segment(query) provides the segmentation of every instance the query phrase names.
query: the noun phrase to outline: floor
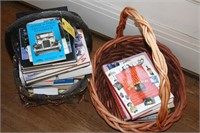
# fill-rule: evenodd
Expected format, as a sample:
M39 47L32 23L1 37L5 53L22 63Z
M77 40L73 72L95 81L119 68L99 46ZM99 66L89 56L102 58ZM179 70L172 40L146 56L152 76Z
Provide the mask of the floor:
M10 59L6 50L5 43L4 34L8 25L15 21L15 15L17 12L21 12L34 9L26 5L16 2L5 2L1 2L1 65L1 131L4 132L117 132L106 124L106 123L98 114L92 104L88 90L86 93L85 99L79 104L63 104L59 106L55 106L47 105L27 108L22 105L18 96L13 77L13 65ZM199 132L199 78L191 75L185 72L186 85L187 99L187 106L184 111L182 118L171 127L167 132ZM94 47L92 53L93 56L95 51L102 45L107 41L103 38L93 34L93 36L93 41Z

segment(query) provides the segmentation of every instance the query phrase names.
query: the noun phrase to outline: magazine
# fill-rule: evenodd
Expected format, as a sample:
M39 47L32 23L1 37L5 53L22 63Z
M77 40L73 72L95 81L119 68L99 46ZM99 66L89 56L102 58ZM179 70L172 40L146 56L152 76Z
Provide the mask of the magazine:
M110 88L113 93L117 95L117 99L115 95L114 97L118 106L123 104L123 106L119 108L125 108L121 111L120 112L125 121L129 119L133 120L139 118L140 116L144 116L155 109L160 107L161 101L159 95L159 89L160 81L159 76L147 54L144 52L139 54L138 54L112 63L103 65L103 70L105 73L107 77L109 83L107 83L112 85ZM173 96L172 93L170 99L174 100L173 99ZM126 111L126 115L122 114L125 110Z

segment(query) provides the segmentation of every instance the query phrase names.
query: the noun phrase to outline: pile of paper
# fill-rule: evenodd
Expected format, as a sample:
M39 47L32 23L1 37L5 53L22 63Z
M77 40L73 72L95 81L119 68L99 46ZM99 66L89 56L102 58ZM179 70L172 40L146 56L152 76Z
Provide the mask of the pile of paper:
M18 51L19 55L18 57L19 71L19 75L22 85L27 88L30 94L38 94L55 95L64 94L73 91L75 87L84 77L92 72L92 67L84 35L83 31L74 27L63 18L46 18L33 21L34 22L27 23L26 27L19 28L19 47Z

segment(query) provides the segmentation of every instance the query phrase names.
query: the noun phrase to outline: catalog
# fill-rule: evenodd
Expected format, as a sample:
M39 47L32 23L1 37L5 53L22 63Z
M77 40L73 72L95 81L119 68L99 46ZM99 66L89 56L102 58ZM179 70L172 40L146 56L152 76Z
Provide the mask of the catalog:
M160 106L161 102L159 95L159 88L160 80L158 74L150 60L148 56L145 52L138 54L118 61L108 64L103 65L103 69L107 77L109 83L107 83L112 85L110 88L113 94L113 91L116 96L114 96L114 97L118 105L122 105L123 111L121 109L121 113L124 119L135 119L141 116L145 116L146 113L153 111L151 110L157 108ZM124 111L127 111L128 116L122 113L124 113Z

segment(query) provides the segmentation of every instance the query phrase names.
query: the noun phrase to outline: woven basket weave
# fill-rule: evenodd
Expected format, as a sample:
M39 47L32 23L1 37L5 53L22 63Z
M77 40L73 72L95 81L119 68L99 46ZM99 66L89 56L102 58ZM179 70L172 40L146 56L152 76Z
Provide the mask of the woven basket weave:
M116 38L104 44L95 54L93 60L93 72L90 83L90 95L94 106L101 117L113 128L120 131L124 132L155 131L162 131L166 130L176 121L181 117L184 108L186 104L185 83L183 74L178 60L168 48L157 41L152 29L147 21L141 16L140 16L136 10L130 7L126 7L121 13L120 20L116 33ZM160 90L159 94L161 99L161 106L156 120L152 122L145 122L123 121L121 117L111 93L108 85L106 81L106 77L102 69L102 65L116 61L142 52L146 52L152 55L153 63L159 74L161 83L160 84ZM136 24L139 28L143 36L123 36L123 31L125 27L128 17L134 20ZM168 107L167 107L171 90L175 98L174 99L175 107L172 113L168 114Z

